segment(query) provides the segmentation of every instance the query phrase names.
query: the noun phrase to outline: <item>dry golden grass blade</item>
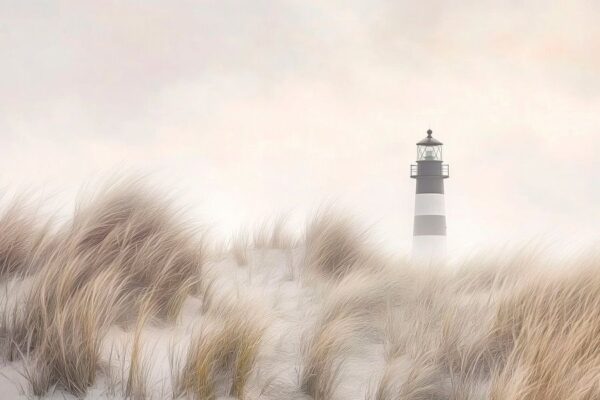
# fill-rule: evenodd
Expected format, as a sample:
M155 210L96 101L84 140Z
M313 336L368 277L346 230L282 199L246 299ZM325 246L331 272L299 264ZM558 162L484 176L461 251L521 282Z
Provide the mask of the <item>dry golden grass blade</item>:
M230 395L240 399L245 398L248 381L255 367L260 347L262 343L266 327L266 323L258 318L251 318L248 314L240 315L238 317L228 320L225 325L225 331L235 335L233 342L233 363L231 367L232 371L232 383L230 391Z
M305 241L306 253L305 265L309 270L325 277L340 278L344 275L354 266L360 265L360 261L366 257L365 248L365 235L356 231L353 223L348 219L334 214L329 211L315 216L307 228Z
M52 321L43 321L46 325L38 328L42 333L41 341L35 349L35 358L47 367L47 371L42 371L43 374L49 373L48 383L59 387L78 396L83 395L89 387L95 382L96 372L100 364L100 345L106 331L112 322L114 317L112 313L114 309L122 306L117 295L106 295L106 287L118 289L122 286L122 276L114 271L108 270L94 281L89 283L79 292L68 300L60 310L55 313ZM34 387L34 394L43 395L50 387Z
M151 322L152 315L156 314L154 309L155 305L152 291L141 299L140 309L134 331L129 367L127 373L127 378L124 393L125 399L139 400L143 400L150 397L149 387L148 386L150 371L150 366L149 361L145 355L142 340L143 330L146 325Z
M225 313L219 313L218 318L223 322L215 326L205 328L196 335L189 348L185 363L180 377L174 380L181 386L176 392L178 396L187 393L203 399L213 399L217 396L219 387L223 385L230 387L224 393L240 399L245 399L248 381L256 365L257 359L267 325L264 319L254 311L251 315L246 307L242 307L238 309L230 309Z
M34 271L38 263L42 262L43 256L46 252L52 229L52 225L49 221L41 223L37 210L22 197L18 197L5 207L0 214L0 281L17 275L24 276Z
M312 334L303 342L301 351L302 357L302 367L300 371L300 388L302 392L311 396L316 400L323 400L332 398L340 382L340 376L345 356L351 352L356 336L357 326L361 322L351 317L345 317L326 322L323 326L319 327L316 333Z
M492 382L492 399L498 399L516 395L535 400L551 398L581 400L600 396L598 376L600 357L600 347L598 339L600 332L600 279L598 274L596 261L592 260L587 266L574 271L565 272L533 281L500 304L496 322L498 331L510 336L515 343L505 365Z
M244 230L240 230L233 239L231 243L231 251L238 266L246 266L248 263L248 254L250 247L250 238L248 232Z

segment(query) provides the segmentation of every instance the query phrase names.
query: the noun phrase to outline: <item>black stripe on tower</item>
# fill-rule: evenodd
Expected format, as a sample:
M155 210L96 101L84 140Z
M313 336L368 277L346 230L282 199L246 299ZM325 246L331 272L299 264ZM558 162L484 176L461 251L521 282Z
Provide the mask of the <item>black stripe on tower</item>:
M444 185L443 181L444 179L442 161L432 160L422 160L417 162L417 173L416 178L417 182L416 189L416 194L431 193L444 194Z
M446 236L446 217L443 215L419 215L414 217L414 229L413 236L433 235Z
M416 194L422 194L431 193L444 194L444 185L443 178L435 176L418 176L416 184Z

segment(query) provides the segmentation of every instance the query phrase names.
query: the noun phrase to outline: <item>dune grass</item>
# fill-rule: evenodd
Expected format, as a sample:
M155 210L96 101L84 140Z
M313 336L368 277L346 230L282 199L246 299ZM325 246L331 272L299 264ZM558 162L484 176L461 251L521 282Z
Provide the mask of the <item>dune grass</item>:
M507 357L505 367L493 378L491 398L496 399L511 397L538 399L554 398L579 400L597 397L599 388L600 356L600 279L594 264L589 264L579 270L544 278L532 279L531 283L517 290L514 295L500 303L495 320L496 328L512 341L512 349Z
M45 384L31 384L34 395L44 394L52 384L76 395L81 395L95 382L99 348L103 335L113 323L129 324L137 315L143 299L149 299L156 315L166 321L174 321L188 295L196 292L203 256L202 245L194 239L190 230L179 223L167 203L133 184L110 188L87 206L78 208L71 222L62 227L52 240L53 248L48 250L45 258L34 258L42 263L32 277L31 289L21 302L12 309L10 318L4 318L2 331L11 335L5 339L9 346L8 353L13 357L18 354L31 354L39 361L40 373L49 377L35 380ZM16 256L26 259L18 251L11 251L6 258L6 271L11 272L25 263ZM18 235L12 239L25 242L11 246L21 249L41 243L38 237L32 242ZM11 226L10 232L26 230ZM26 220L25 227L29 229L31 224Z
M28 275L41 260L51 237L52 227L51 220L45 220L39 216L38 208L31 204L22 195L11 201L0 214L0 282L16 275L21 276Z
M365 234L360 232L349 218L338 215L328 210L316 214L307 226L305 238L305 264L308 270L325 277L337 279L341 277L355 266L360 265L360 261L366 256L365 239Z
M31 396L43 396L58 390L83 398L102 376L114 373L113 359L102 352L112 331L124 332L132 338L124 352L129 358L122 368L121 391L112 394L134 399L158 397L150 372L160 361L146 345L149 329L180 340L169 348L171 397L214 399L225 397L244 399L262 398L406 400L445 399L557 399L578 400L600 398L600 263L596 257L574 261L563 268L550 268L530 252L472 258L454 272L441 268L415 268L408 263L383 257L351 220L328 211L319 213L307 223L303 242L292 239L282 218L260 227L252 236L242 231L212 260L200 232L187 224L170 202L138 182L128 181L110 186L78 206L69 221L55 226L19 201L0 212L0 283L4 289L0 312L0 342L5 362L21 362L23 378Z
M80 396L95 382L97 370L100 366L100 348L103 335L112 321L111 311L116 307L118 299L114 296L105 296L106 287L118 289L122 282L121 277L108 270L93 281L89 282L63 304L53 315L51 320L41 320L36 328L37 336L27 340L31 343L37 342L33 349L34 357L38 360L37 365L43 366L36 371L40 376L33 381L38 384L32 384L32 392L38 396L45 394L51 387L55 385L75 395Z
M238 310L230 310L228 315L221 315L222 324L205 329L198 333L191 343L181 374L175 381L179 384L177 395L187 394L204 399L215 399L218 394L231 396L241 399L245 398L248 380L255 366L266 325L261 319L245 314Z

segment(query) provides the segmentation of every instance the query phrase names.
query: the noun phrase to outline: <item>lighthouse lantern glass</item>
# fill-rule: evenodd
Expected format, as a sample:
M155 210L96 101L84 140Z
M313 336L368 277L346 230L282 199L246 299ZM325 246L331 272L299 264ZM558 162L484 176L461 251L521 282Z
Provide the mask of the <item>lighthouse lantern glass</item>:
M417 160L420 161L426 160L430 161L442 161L442 147L438 145L434 146L420 145L417 148Z

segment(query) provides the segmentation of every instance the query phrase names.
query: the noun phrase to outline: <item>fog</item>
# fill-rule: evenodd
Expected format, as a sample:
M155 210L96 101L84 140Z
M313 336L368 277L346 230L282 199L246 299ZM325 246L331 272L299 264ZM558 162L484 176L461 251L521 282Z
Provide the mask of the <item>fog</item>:
M0 186L8 193L23 190L41 193L59 204L70 204L78 191L116 174L143 174L175 195L203 223L224 235L284 212L294 221L329 203L356 216L386 248L405 252L411 244L414 183L409 177L409 166L416 156L415 144L429 127L445 145L444 156L452 175L446 183L449 248L462 251L534 239L575 247L597 239L600 220L600 131L600 4L594 1L461 1L349 1L245 1L47 2L5 1L0 4Z

